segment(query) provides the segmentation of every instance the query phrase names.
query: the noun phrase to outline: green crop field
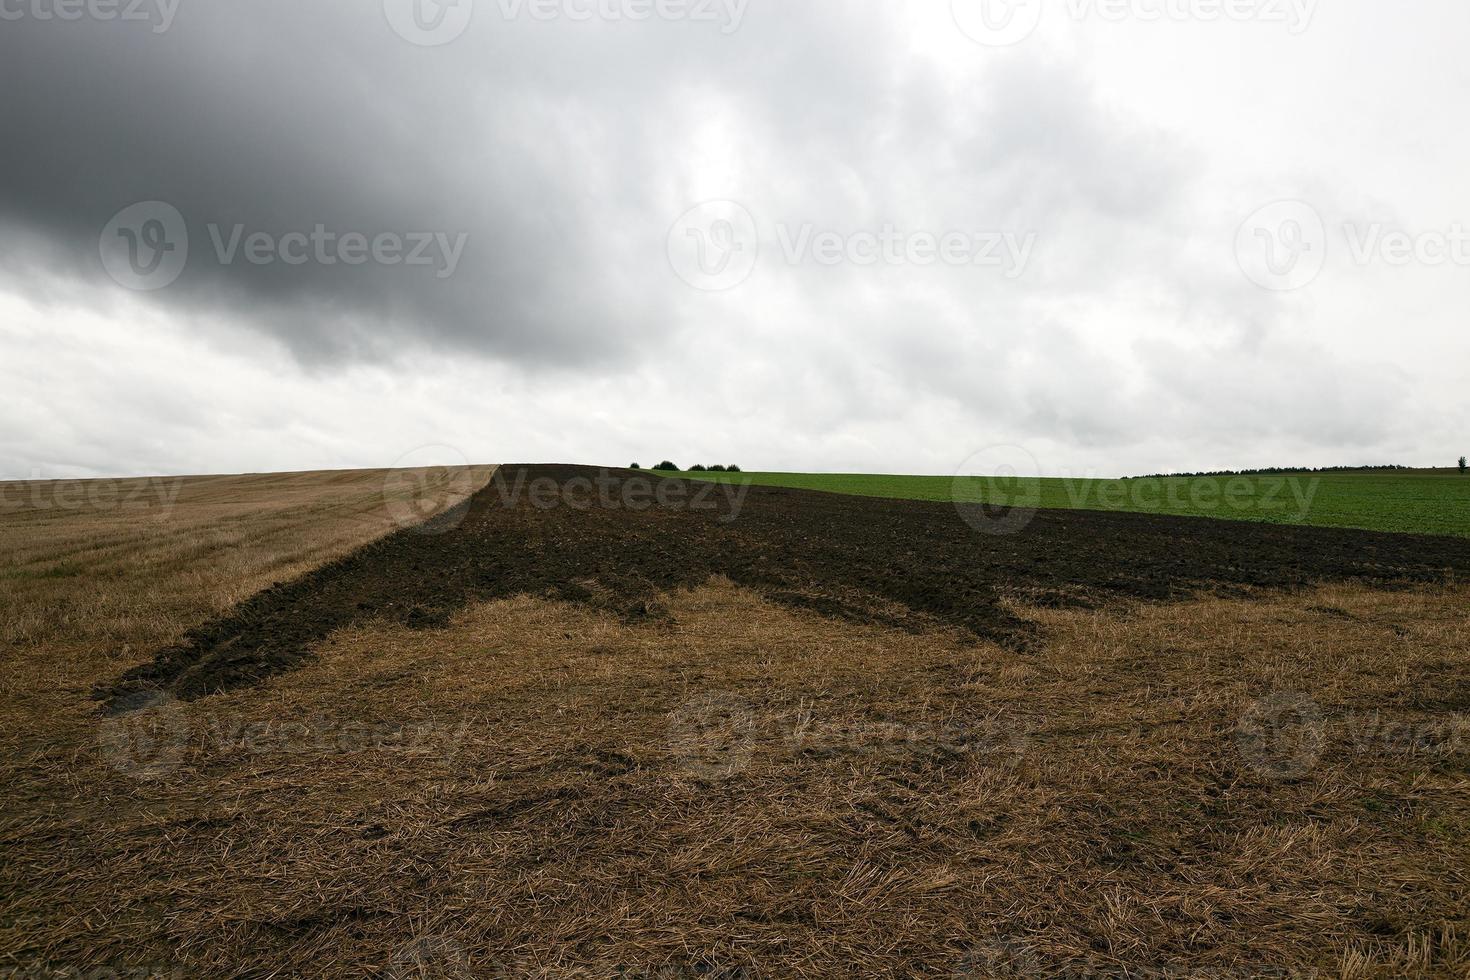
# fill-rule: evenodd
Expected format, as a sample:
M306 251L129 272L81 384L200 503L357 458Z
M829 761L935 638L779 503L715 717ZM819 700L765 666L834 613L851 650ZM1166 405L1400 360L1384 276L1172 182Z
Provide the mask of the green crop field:
M1138 512L1470 537L1470 478L1452 470L1408 470L1106 480L1074 478L962 477L776 473L690 473L683 476L725 482L739 482L887 498L974 503L982 502L1026 507Z

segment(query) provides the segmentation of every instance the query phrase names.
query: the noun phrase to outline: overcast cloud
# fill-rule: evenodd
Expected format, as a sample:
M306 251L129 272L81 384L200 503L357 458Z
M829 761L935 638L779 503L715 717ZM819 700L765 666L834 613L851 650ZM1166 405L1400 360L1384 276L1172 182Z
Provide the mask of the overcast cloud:
M119 4L0 1L0 479L388 465L425 446L446 461L738 462L747 468L951 473L991 446L1021 446L1051 475L1288 464L1450 464L1470 447L1463 367L1470 362L1470 184L1467 180L1470 8L1461 0L1426 0L1392 9L1374 0L926 0L557 0L313 0L120 0Z

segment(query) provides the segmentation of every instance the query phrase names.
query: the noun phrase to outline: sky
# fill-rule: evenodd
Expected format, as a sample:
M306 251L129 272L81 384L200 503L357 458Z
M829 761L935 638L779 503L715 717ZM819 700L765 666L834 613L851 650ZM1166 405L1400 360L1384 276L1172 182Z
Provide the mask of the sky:
M1470 448L1465 369L1470 360L1469 4L1442 0L740 0L0 0L0 456L0 479L250 472L467 462L734 463L753 470L956 474L1011 466L1060 477L1279 465L1450 465Z

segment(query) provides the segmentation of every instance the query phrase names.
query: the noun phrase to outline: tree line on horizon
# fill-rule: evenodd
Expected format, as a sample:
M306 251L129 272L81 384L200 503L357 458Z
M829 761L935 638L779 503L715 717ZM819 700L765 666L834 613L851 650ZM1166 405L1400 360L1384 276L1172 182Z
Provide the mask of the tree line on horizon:
M723 472L738 473L742 472L741 467L733 464L728 466L718 464L708 466L697 464L690 468L687 472ZM666 460L651 468L655 471L664 472L681 472L680 468L673 462ZM640 463L631 463L629 468L633 470L642 470Z
M1153 479L1252 476L1286 474L1317 474L1363 472L1386 472L1411 471L1419 468L1394 464L1385 465L1313 467L1278 467L1251 469L1190 472L1160 473L1129 477L1123 479ZM1465 472L1465 458L1461 458L1461 473Z
M1158 473L1122 478L1126 480L1250 476L1288 474L1319 474L1365 472L1387 472L1410 471L1417 467L1394 464L1383 465L1314 467L1284 467L1188 472ZM743 471L739 465L706 465L695 464L687 472L723 472L738 473ZM655 471L666 472L681 472L680 468L673 462L666 460L651 468ZM1463 454L1458 461L1459 473L1465 476L1470 469L1470 461ZM641 465L635 462L628 467L633 470L642 470Z

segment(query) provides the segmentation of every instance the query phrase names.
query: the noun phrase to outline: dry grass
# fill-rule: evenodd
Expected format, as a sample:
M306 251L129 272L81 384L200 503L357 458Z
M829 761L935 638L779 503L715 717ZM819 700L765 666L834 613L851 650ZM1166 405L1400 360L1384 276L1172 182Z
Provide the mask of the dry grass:
M254 588L354 541L349 505L336 532L252 534L248 516L225 524L256 549L230 572L214 570L210 550L149 565L156 580L119 599L128 555L150 554L152 535L117 527L108 548L82 557L68 604L96 593L94 615L8 653L2 764L7 788L0 877L0 964L167 965L204 975L595 976L1462 976L1470 974L1470 746L1466 590L1385 592L1339 587L1293 596L1088 611L1029 610L1051 639L1033 654L837 622L768 605L723 581L668 598L674 625L629 627L591 610L524 598L467 608L447 631L419 632L377 624L335 635L315 663L252 691L103 720L84 693L123 665L103 652L118 636L154 644L240 589ZM61 602L44 587L7 600L6 615L45 617L34 605ZM46 567L45 534L33 533L28 567Z
M128 647L141 650L157 646L274 582L288 580L418 518L461 500L487 482L493 467L395 471L375 470L59 482L0 483L0 650L21 654L33 664L37 654L60 644L69 654L77 644L106 644L126 660Z

